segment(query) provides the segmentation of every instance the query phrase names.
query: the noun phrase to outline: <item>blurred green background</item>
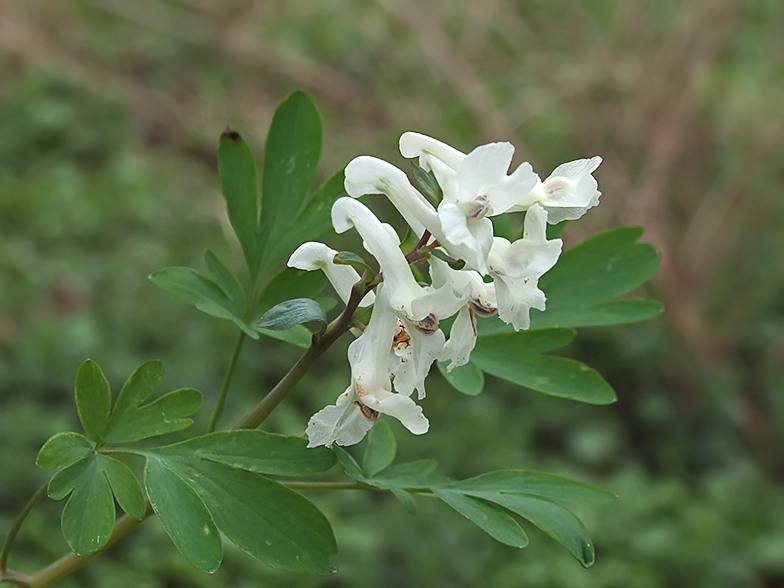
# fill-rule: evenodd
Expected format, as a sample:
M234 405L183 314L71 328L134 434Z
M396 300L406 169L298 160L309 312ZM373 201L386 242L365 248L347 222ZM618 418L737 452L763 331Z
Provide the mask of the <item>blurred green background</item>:
M213 577L189 569L155 519L61 585L93 587L267 586L720 587L784 587L784 266L780 259L784 244L784 3L773 0L616 1L302 0L288 3L245 0L4 0L0 8L0 533L48 474L32 465L36 451L51 434L79 426L72 400L73 377L85 357L98 361L115 388L145 359L162 358L167 389L193 385L207 397L193 430L204 431L235 336L232 324L208 317L154 288L145 276L167 264L203 268L201 256L208 246L240 269L242 253L232 239L219 191L215 153L218 135L227 123L244 133L259 158L274 106L295 88L308 90L323 112L326 145L318 176L321 180L359 154L373 154L403 166L396 140L407 129L433 135L466 151L489 140L510 140L544 178L558 163L600 153L605 161L597 172L603 203L566 231L567 244L618 224L640 224L663 255L662 266L648 289L666 305L663 316L644 325L582 330L569 352L599 369L618 391L619 401L610 407L584 406L540 395L491 379L480 397L464 397L433 373L423 405L432 425L426 437L413 437L397 426L400 459L437 458L444 474L463 478L496 468L532 468L566 474L613 491L622 497L614 506L578 508L597 546L597 564L586 572L555 542L529 526L532 544L521 552L501 545L442 504L419 498L420 513L412 518L389 496L358 492L312 496L334 525L341 554L341 572L333 579L293 577L264 567L228 544L223 566ZM223 422L228 427L264 395L297 357L297 349L269 340L245 345ZM311 414L342 392L348 378L344 343L338 345L269 421L273 430L299 435ZM57 522L62 504L46 500L30 516L11 555L10 567L30 572L66 552Z

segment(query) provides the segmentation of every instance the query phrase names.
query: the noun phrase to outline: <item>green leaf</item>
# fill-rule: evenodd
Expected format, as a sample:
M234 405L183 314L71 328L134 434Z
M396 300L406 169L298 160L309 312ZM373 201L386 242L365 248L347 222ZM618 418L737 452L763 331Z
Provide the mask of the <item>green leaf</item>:
M307 349L311 346L313 334L305 327L300 324L285 331L274 331L263 329L259 330L258 332L268 337L289 343L304 349Z
M597 234L565 252L554 267L540 279L539 286L547 295L547 309L543 313L534 309L530 312L532 328L559 326L592 326L638 320L655 316L658 311L652 302L645 303L641 309L639 303L608 309L602 304L627 293L646 282L655 272L661 258L650 244L636 242L643 233L640 227L622 227Z
M241 245L251 275L255 276L258 269L258 249L257 238L258 216L258 191L255 159L248 145L237 132L227 128L220 136L218 151L218 162L221 185L227 208L228 216Z
M82 426L86 433L88 438L97 443L101 442L103 431L108 421L111 407L111 392L109 384L99 366L89 358L80 367L76 376L75 389L75 394L77 409Z
M325 287L327 279L322 271L312 271L308 272L286 267L274 276L262 291L256 306L253 323L257 323L263 313L278 304L293 298L314 298Z
M537 497L523 495L498 493L491 500L528 520L564 546L570 554L574 557L586 568L590 567L594 562L595 557L593 545L585 527L578 517L567 509L559 505Z
M560 310L557 320L559 323L582 327L612 325L633 323L648 320L662 313L663 308L660 302L653 299L641 298L628 298L594 304L589 310L577 308Z
M110 485L99 464L96 453L86 456L56 473L49 482L48 493L53 500L60 500L69 494L71 495L62 512L61 523L63 534L70 548L78 555L88 555L104 547L111 536L115 519L115 509Z
M415 515L417 510L415 501L412 495L408 492L400 488L396 487L393 487L388 490L398 499L409 514Z
M149 499L158 518L177 548L193 566L203 572L212 573L218 569L223 555L220 536L211 513L203 500L179 472L175 472L169 463L153 456L148 456L144 474L144 481Z
M150 274L149 279L157 286L185 302L194 305L200 310L208 315L233 321L251 337L258 338L257 334L244 322L241 308L237 307L217 284L190 267L169 267L157 271Z
M143 519L146 511L145 502L141 487L136 477L127 465L116 459L106 455L96 454L100 468L106 476L116 500L124 511L137 520Z
M181 458L196 457L259 473L284 476L308 476L323 472L331 468L337 462L334 453L325 447L307 448L307 440L297 437L290 437L257 430L233 430L213 433L155 449L155 454L169 458Z
M233 310L235 315L241 316L244 311L246 300L245 292L240 282L234 274L229 269L211 250L206 249L204 258L207 268L217 284L226 295L233 305Z
M428 488L453 481L434 473L437 464L436 460L426 459L417 461L392 465L373 478L355 478L364 483L382 489L389 490L394 487L403 488Z
M411 163L413 171L414 178L421 192L433 205L437 207L442 197L442 191L433 173L426 171L416 163L412 161Z
M323 332L327 324L327 317L323 307L314 300L307 298L299 298L280 303L269 310L262 317L258 324L259 328L281 331L300 324L317 323L321 325L317 332Z
M265 268L272 268L280 261L286 258L302 243L313 240L332 228L331 219L331 207L337 199L348 196L344 187L344 171L340 170L328 179L319 187L301 213L286 233L282 234L278 240L267 244Z
M274 249L274 244L294 226L301 210L314 177L322 146L322 125L321 118L315 105L308 95L301 91L295 91L277 107L271 123L266 143L262 184L262 211L260 223L261 257L262 275L278 262L270 254Z
M454 258L447 254L442 250L437 248L423 247L420 251L424 252L428 252L433 256L449 264L453 269L457 270L461 270L466 265L464 260Z
M469 361L467 364L453 368L451 372L447 371L448 362L437 362L438 369L444 377L455 389L464 394L474 396L482 392L484 385L484 376L482 371L475 362Z
M176 487L164 513L156 511L164 524L176 528L176 524L194 516L187 504L178 505L177 498L180 494L200 497L204 508L198 508L198 517L187 526L194 528L214 521L223 534L247 553L268 565L296 573L323 574L334 574L337 550L331 527L322 513L304 497L278 483L256 474L195 456L155 454L148 452L148 467L163 469L179 481L173 485L164 480L167 487ZM150 488L150 477L145 477L151 502L157 490ZM178 545L189 560L198 562L204 559L191 557ZM214 557L208 563L217 565L214 549L208 553ZM177 544L177 534L166 528ZM189 552L192 546L186 546Z
M607 504L615 501L617 496L601 489L557 475L544 472L525 470L503 470L487 473L449 485L444 490L459 492L482 498L487 498L491 495L500 493L523 494L538 496L543 498L589 504Z
M501 355L499 349L499 355L495 357L484 355L477 358L472 357L485 372L495 376L545 394L598 405L610 404L616 400L616 395L612 388L597 371L582 363L565 357L543 356L523 357L518 359Z
M397 449L396 440L392 431L387 423L379 420L368 433L366 446L362 464L362 469L366 476L370 477L374 476L389 466L394 459Z
M367 264L363 258L357 254L349 251L342 251L335 254L333 261L335 264L346 265L350 265L360 270L368 276L372 276L376 273L371 266Z
M503 361L515 361L519 358L533 356L564 347L574 339L575 331L567 328L556 328L524 330L517 332L495 332L498 324L504 325L499 321L479 321L479 335L475 349L471 352L471 359L487 362L495 358L503 357Z
M199 391L187 388L173 391L162 396L153 402L137 408L126 413L122 417L112 422L112 427L106 436L106 441L113 443L127 443L185 429L193 423L192 419L186 418L198 410L202 403L203 397Z
M117 426L128 414L133 412L144 400L151 396L160 381L163 371L162 363L158 360L151 360L138 367L125 382L118 396L107 427L107 436L110 436Z
M361 468L354 458L345 450L341 447L335 444L333 444L331 448L338 460L344 468L349 476L353 477L356 479L363 477Z
M47 469L61 468L69 465L93 452L94 446L83 435L72 432L64 432L53 435L43 446L36 457L36 464L40 467Z
M459 492L441 488L434 488L433 492L446 503L474 523L500 542L513 547L524 548L528 543L528 537L516 521L505 512L496 506L480 499L464 495Z

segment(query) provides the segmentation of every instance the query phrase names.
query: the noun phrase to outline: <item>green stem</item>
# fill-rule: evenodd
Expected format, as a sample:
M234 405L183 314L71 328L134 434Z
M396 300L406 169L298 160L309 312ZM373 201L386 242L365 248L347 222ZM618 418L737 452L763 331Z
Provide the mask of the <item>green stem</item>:
M285 397L313 364L350 326L353 315L365 293L363 284L359 282L354 288L346 309L342 314L321 337L314 336L312 345L308 350L284 377L252 411L233 428L238 429L256 428ZM118 519L108 542L101 550L86 556L79 556L72 552L32 575L29 584L30 588L44 588L69 575L80 568L134 530L145 519L154 513L149 498L146 502L146 513L144 519L137 520L125 515ZM284 484L291 487L310 490L347 489L360 489L364 487L358 483L294 482ZM228 387L244 336L243 332L238 339L224 382L218 402L220 408L225 397L224 389ZM212 420L217 421L220 411L217 405Z
M42 588L49 586L74 572L105 551L136 528L147 518L154 513L149 500L146 503L146 512L143 519L137 520L127 515L120 517L115 525L110 539L103 548L89 555L81 556L74 553L70 553L30 576L29 588Z
M240 352L246 336L245 331L240 331L227 367L222 384L217 402L212 414L208 430L208 434L214 432L216 429L218 421L222 413L228 391Z
M7 535L0 553L0 573L4 573L6 569L7 559L14 540L24 521L35 505L46 495L47 489L47 484L43 484L30 499L14 521Z
M258 403L256 407L233 428L238 429L256 429L282 401L310 368L316 360L324 351L320 346L313 344L290 370L266 396Z
M316 361L351 325L353 315L365 293L365 288L362 282L358 282L353 289L346 308L340 316L321 337L314 335L312 343L306 352L268 394L258 403L256 407L237 424L233 429L256 429L282 401Z

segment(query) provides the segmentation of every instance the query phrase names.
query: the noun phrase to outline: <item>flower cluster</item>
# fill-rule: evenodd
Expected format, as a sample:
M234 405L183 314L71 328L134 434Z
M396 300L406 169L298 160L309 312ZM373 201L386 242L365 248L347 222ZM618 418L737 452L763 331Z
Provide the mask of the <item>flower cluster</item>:
M436 180L443 196L436 207L412 185L405 173L391 164L368 155L354 158L345 169L345 189L352 198L337 199L332 209L332 223L339 234L354 227L363 239L363 247L377 260L382 280L362 299L361 306L373 305L372 318L348 348L352 382L333 406L326 407L311 418L307 428L309 446L351 445L359 442L383 413L398 419L413 434L424 434L430 424L412 398L415 389L419 400L425 397L425 379L434 361L449 361L448 370L466 364L477 340L477 318L495 315L518 331L530 327L529 309L545 310L545 295L538 287L538 279L555 264L563 248L561 239L547 240L546 225L576 219L598 203L600 194L592 174L601 162L600 156L561 164L542 182L527 161L508 174L515 148L509 143L490 143L465 154L430 137L408 131L400 139L400 153L407 158L418 158L418 165ZM411 270L409 258L401 251L399 235L356 198L368 194L385 194L421 240L416 252L434 250L442 254L428 256L430 285L419 284ZM310 242L301 246L290 258L289 266L307 270L322 269L345 303L360 277L351 266L334 264L335 251L323 244ZM493 234L492 216L525 210L523 237L512 242ZM439 322L457 314L447 341ZM449 257L462 263L448 263Z

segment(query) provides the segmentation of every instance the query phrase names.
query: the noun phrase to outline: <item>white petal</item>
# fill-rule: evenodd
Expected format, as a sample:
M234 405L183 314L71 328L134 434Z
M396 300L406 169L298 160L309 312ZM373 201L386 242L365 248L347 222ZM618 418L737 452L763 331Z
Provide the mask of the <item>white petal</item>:
M445 361L451 360L451 362L447 367L447 372L451 372L453 368L467 364L470 358L470 354L475 346L477 337L476 324L476 320L472 311L468 306L464 306L459 312L452 326L449 339L445 345L440 360Z
M309 440L308 447L325 446L330 446L334 443L343 446L353 445L360 442L375 422L366 418L356 403L356 396L350 387L339 396L336 405L329 406L314 414L309 421L306 433Z
M343 232L353 225L362 237L365 249L374 256L380 265L390 298L390 303L397 311L406 313L413 319L424 318L414 316L411 304L413 300L426 294L423 288L418 285L412 273L408 262L399 247L400 243L398 236L389 224L383 223L363 204L359 201L344 197L337 200L332 207L332 220L337 232Z
M422 409L412 399L404 395L391 393L380 399L371 397L364 400L366 405L377 412L391 416L399 420L408 430L414 434L419 435L426 433L429 428L429 421L424 415Z
M500 142L498 143L491 143L477 147L467 155L460 170L460 191L466 198L471 199L480 194L486 193L489 188L498 183L500 179L505 178L514 154L514 146L508 142Z
M421 236L425 229L437 224L437 216L435 210L425 197L413 187L404 172L385 161L369 156L360 156L351 161L345 169L345 187L348 194L355 198L367 194L385 194L417 235Z
M428 155L423 155L420 159L420 165L425 169L431 171L435 176L438 184L442 191L443 199L448 202L457 202L459 198L459 173L440 160Z
M442 244L446 249L451 245L464 245L468 247L473 247L476 245L474 237L468 229L468 219L462 209L456 203L445 201L441 202L438 209L438 213L442 228L448 244Z
M340 265L333 262L334 256L339 252L320 242L305 242L290 256L287 266L308 271L320 269L324 272L337 293L344 303L348 302L352 288L361 278L354 268L348 265ZM373 292L369 292L363 299L360 306L368 306L374 303L375 296Z
M537 203L542 205L549 214L548 222L552 224L558 223L564 220L575 220L579 218L589 209L598 205L601 194L597 189L598 185L595 178L591 175L598 167L602 160L599 156L589 159L582 159L559 165L545 181L538 183L514 210L525 210L530 206Z
M425 379L428 375L433 362L441 355L445 341L444 333L439 329L432 333L426 334L421 332L408 321L404 321L406 333L410 336L408 341L396 346L396 353L402 360L393 371L395 389L398 393L409 396L417 389L419 400L426 396Z
M535 279L508 280L499 275L494 281L498 303L498 310L499 318L506 323L511 324L516 331L530 328L529 309L534 308L545 311L545 294L537 287Z
M462 162L467 155L448 145L430 137L418 133L410 132L406 132L400 137L399 144L400 151L403 157L410 158L420 157L424 155L430 155L443 162L454 170L459 171Z

